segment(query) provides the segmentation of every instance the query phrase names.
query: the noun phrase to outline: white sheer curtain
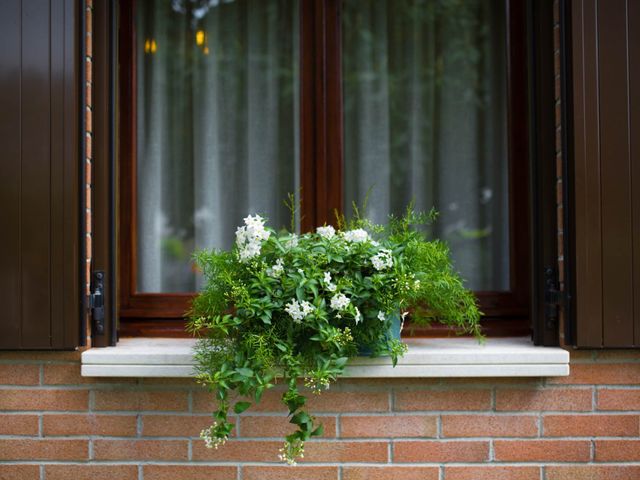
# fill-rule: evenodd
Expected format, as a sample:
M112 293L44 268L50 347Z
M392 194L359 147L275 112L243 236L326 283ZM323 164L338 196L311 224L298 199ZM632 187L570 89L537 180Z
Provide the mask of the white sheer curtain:
M197 248L230 247L237 226L249 212L266 215L274 227L289 226L289 214L282 202L288 192L298 192L299 165L298 122L298 10L296 0L139 0L137 12L137 132L138 290L144 292L185 292L197 290L197 277L191 268L190 255Z
M468 285L477 290L498 290L508 288L509 280L506 108L506 46L504 1L499 0L343 0L343 68L345 184L345 207L348 211L352 201L362 204L369 189L368 216L378 222L384 222L389 214L401 214L412 199L419 209L427 210L435 205L441 216L432 229L433 235L449 241L458 268L468 280Z

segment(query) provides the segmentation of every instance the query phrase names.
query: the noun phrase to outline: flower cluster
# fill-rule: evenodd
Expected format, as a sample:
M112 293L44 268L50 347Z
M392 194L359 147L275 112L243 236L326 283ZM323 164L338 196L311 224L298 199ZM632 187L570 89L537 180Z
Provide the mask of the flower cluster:
M329 225L330 226L327 226L317 227L316 231L318 235L326 239L331 239L336 236L335 235L335 231L334 227Z
M370 240L368 232L363 229L360 228L356 229L350 230L343 233L343 237L347 242L356 243L362 243Z
M215 431L218 424L217 422L213 422L212 426L206 429L202 430L200 434L200 438L204 440L207 448L211 448L218 449L218 447L225 444L228 439L226 435L221 437L217 436Z
M297 300L291 300L286 306L285 311L290 315L294 322L301 323L309 314L313 312L314 308L312 304L306 301L297 302Z
M298 440L291 442L289 441L285 442L284 446L279 449L280 454L278 456L281 461L285 461L289 465L297 465L296 458L304 458L304 442Z
M284 270L284 266L282 258L278 258L275 263L272 267L267 268L266 272L268 276L275 278L279 277L283 274Z
M258 215L252 216L250 215L244 218L245 225L237 228L236 233L236 243L240 260L244 262L260 255L262 242L268 239L270 235L269 231L264 228L264 219Z
M331 273L329 272L324 272L324 278L323 278L325 285L326 290L331 292L335 292L337 288L337 286L333 283L332 282Z
M382 249L370 259L375 269L379 271L389 268L393 267L393 259L391 250L386 249Z
M350 299L345 295L341 293L337 293L331 298L330 305L333 310L341 311L345 310L350 303Z

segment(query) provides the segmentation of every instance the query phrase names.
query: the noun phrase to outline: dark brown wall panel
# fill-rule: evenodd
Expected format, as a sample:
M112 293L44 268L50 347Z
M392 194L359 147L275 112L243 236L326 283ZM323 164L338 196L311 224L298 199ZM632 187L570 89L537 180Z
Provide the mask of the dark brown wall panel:
M576 246L576 295L577 345L584 347L627 347L637 345L640 335L636 320L640 289L638 272L640 249L633 246L638 244L638 226L640 182L637 154L632 154L632 140L640 135L640 126L630 121L633 111L631 100L640 93L640 84L630 80L639 67L630 54L631 37L630 18L637 15L635 2L630 0L574 0L572 4L573 110Z
M79 2L67 0L11 0L0 2L0 137L3 158L0 167L0 217L3 230L0 242L0 302L3 306L3 314L0 320L0 348L29 348L33 349L70 348L77 346L80 308L79 284L79 153L78 144L79 114L78 110L79 86L78 22Z

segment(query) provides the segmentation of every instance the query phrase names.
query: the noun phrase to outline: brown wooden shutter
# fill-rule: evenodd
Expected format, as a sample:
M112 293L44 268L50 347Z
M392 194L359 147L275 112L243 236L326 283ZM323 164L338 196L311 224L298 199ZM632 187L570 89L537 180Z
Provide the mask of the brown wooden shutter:
M78 48L79 31L78 2L71 0L1 0L0 5L0 303L2 310L0 317L0 349L63 349L76 347L79 343L82 300L80 289L80 207L79 78L80 56Z
M640 2L633 0L573 0L571 8L571 34L573 118L570 127L573 134L571 141L575 188L575 287L576 331L575 344L582 347L628 347L640 345Z

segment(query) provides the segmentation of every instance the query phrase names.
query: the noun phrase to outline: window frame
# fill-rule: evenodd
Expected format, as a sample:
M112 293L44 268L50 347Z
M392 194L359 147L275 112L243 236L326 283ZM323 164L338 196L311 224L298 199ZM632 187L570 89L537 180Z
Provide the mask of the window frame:
M300 90L301 170L302 230L307 231L318 225L334 223L333 211L342 209L342 177L343 133L341 78L340 0L311 0L300 2ZM522 0L504 0L506 6L507 34L507 127L509 182L509 223L510 291L476 291L484 315L483 328L488 335L527 335L530 330L530 277L531 261L529 191L529 137L527 23L526 1ZM119 2L118 49L118 180L119 184L118 229L119 332L121 336L184 336L184 318L193 293L136 293L137 240L136 181L136 120L135 1ZM415 328L414 334L430 336L448 335L449 329L434 326L429 329Z

